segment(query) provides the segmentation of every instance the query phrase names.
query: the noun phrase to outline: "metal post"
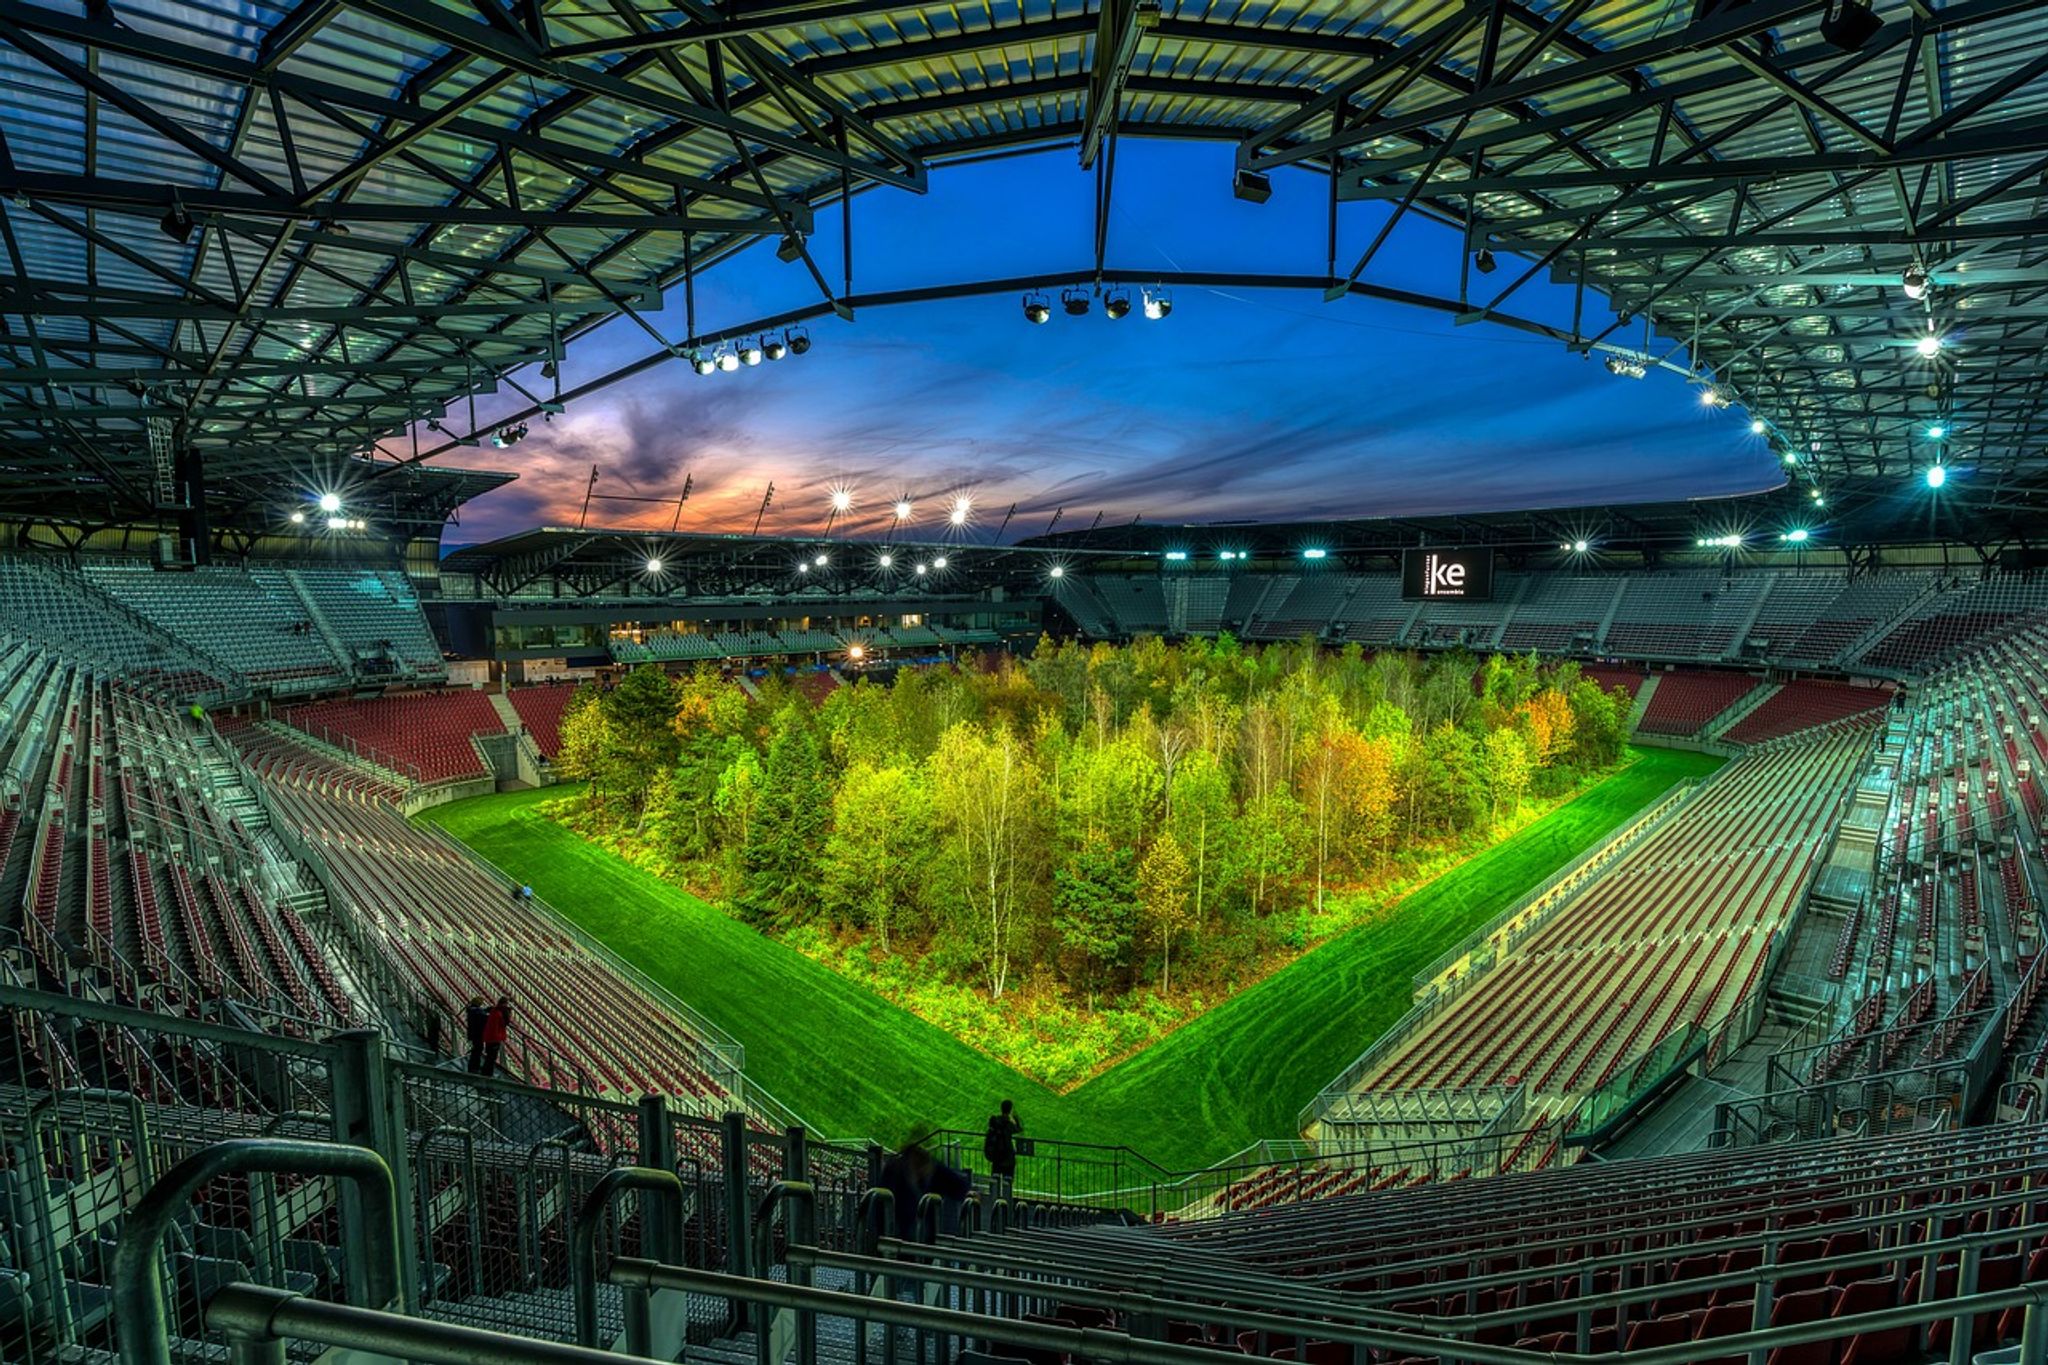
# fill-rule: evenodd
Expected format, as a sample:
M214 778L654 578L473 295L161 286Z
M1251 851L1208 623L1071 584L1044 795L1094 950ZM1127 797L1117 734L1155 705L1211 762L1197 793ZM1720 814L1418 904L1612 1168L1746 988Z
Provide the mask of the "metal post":
M366 1271L347 1288L360 1307L383 1307L398 1297L403 1243L399 1240L396 1193L389 1167L377 1153L366 1148L337 1144L258 1138L225 1141L199 1151L174 1167L149 1189L125 1219L115 1256L112 1293L115 1334L127 1365L171 1365L168 1332L169 1308L165 1301L162 1272L164 1238L174 1220L205 1184L222 1176L257 1171L338 1177L357 1192L358 1217L350 1218L344 1210L344 1232Z
M1974 1333L1974 1314L1966 1310L1960 1313L1951 1324L1950 1365L1968 1365ZM1959 1296L1966 1297L1976 1293L1981 1249L1973 1243L1962 1250L1955 1293Z
M643 1189L640 1200L642 1244L649 1259L678 1263L684 1261L682 1238L688 1215L688 1208L678 1209L672 1219L666 1203L653 1191ZM654 1170L676 1172L678 1168L673 1126L664 1096L652 1094L641 1097L638 1116L640 1165Z
M749 1131L745 1113L734 1111L724 1114L721 1150L725 1191L727 1238L727 1269L732 1273L744 1275L749 1273L753 1263L749 1245L748 1150ZM736 1311L745 1314L746 1305L736 1304Z
M367 1148L381 1158L396 1187L410 1188L410 1156L403 1125L395 1120L394 1099L381 1034L371 1029L345 1031L333 1036L332 1105L335 1140L340 1143ZM344 1267L352 1300L363 1277L377 1273L367 1262L367 1249L353 1238L344 1243ZM417 1311L419 1302L409 1257L399 1258L399 1277L393 1289L408 1311ZM361 1206L362 1186L350 1185L340 1192L343 1221L360 1223L368 1212ZM402 1246L412 1245L412 1210L408 1203L399 1200L395 1214ZM390 1301L390 1295L364 1306L383 1307Z
M2048 1365L2048 1304L2038 1299L2025 1308L2020 1344L2019 1365Z
M785 1131L784 1175L786 1179L796 1181L809 1181L810 1177L807 1167L807 1131L800 1125L791 1125Z

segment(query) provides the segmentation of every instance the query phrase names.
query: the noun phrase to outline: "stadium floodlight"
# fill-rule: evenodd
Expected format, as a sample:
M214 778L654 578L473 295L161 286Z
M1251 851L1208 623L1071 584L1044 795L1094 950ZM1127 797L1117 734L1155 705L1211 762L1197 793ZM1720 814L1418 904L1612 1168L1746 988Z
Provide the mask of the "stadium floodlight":
M1069 316L1077 317L1084 316L1089 312L1092 302L1089 292L1084 287L1075 286L1063 290L1061 296L1061 305L1064 312Z
M1788 446L1780 452L1780 457L1788 466L1797 464L1799 459L1797 452Z
M742 343L739 348L739 357L742 362L750 367L759 365L764 357L763 349L758 340L750 340Z
M849 511L853 502L852 492L848 489L840 488L831 491L830 498L832 510L836 513L845 513Z
M910 520L914 509L913 504L910 499L899 499L892 509L895 520L899 522L906 522Z
M850 660L858 662L865 657L865 647L858 642L849 644L847 651Z
M1048 573L1049 577L1056 580L1064 578L1065 570L1063 566L1056 564L1049 568Z
M1934 440L1942 440L1948 435L1947 427L1939 422L1929 426L1926 431L1927 438Z
M802 258L804 254L804 244L801 234L793 232L784 234L778 243L776 251L777 258L784 263L792 263Z
M1647 368L1642 360L1630 356L1610 355L1603 360L1605 367L1611 375L1639 380L1646 377Z
M721 371L730 373L737 370L740 365L740 359L733 349L723 348L715 356L716 367Z
M1218 558L1222 561L1233 561L1239 557L1236 551L1226 550L1219 551Z
M342 505L342 501L339 495L333 492L326 492L319 495L317 499L318 508L323 512L331 514L340 512Z
M949 510L948 519L951 525L958 527L966 525L972 513L972 499L963 493L954 499Z
M195 226L193 220L180 201L174 196L172 207L159 219L159 228L164 234L181 245L190 240Z
M1927 467L1924 476L1926 485L1931 489L1938 489L1944 486L1947 478L1947 473L1944 465L1937 463Z
M1723 409L1731 405L1732 399L1721 391L1718 387L1710 385L1702 390L1700 402L1705 407L1719 409Z
M829 564L829 555L825 553L821 552L814 557L813 562L815 565L822 568Z
M1782 534L1781 539L1794 544L1805 543L1809 538L1809 532L1804 528L1795 528Z
M1573 541L1571 547L1574 553L1583 554L1588 552L1590 548L1590 542L1582 538Z
M949 560L947 556L943 555L937 555L932 562L934 569L943 570L948 567Z
M1112 291L1105 300L1104 311L1107 318L1111 320L1119 320L1130 314L1132 303L1128 290L1118 289Z
M928 570L928 566L921 562L914 565L914 573L918 576L923 576L927 574Z
M1243 201L1259 204L1267 202L1271 198L1272 187L1270 178L1264 174L1239 167L1233 175L1233 196Z
M1188 555L1186 551L1180 550L1170 550L1165 552L1164 558L1168 561L1177 562L1181 562L1188 559Z
M1173 301L1170 293L1163 288L1148 288L1143 291L1143 313L1147 320L1162 320L1172 313Z
M331 531L339 531L345 529L347 525L347 519L337 516L330 516L327 521L327 528Z
M811 566L806 562L800 560L796 566L797 572L801 575L807 575Z
M1810 496L1813 503L1818 507L1825 506L1825 499L1821 491L1817 488L1812 490Z
M1915 339L1913 344L1917 355L1930 359L1936 357L1943 348L1944 342L1940 336L1931 331Z
M659 556L649 556L645 562L645 572L650 575L659 575L663 569L663 562Z
M717 360L712 356L700 352L693 356L691 364L696 373L702 376L708 376L716 373L719 367Z
M295 510L289 514L289 521L293 524L303 524L306 519L304 511Z
M1481 247L1475 253L1473 259L1473 265L1481 274L1491 274L1497 269L1497 262L1493 252L1489 248Z
M1327 550L1320 548L1311 547L1301 550L1302 559L1318 561L1327 558Z
M890 569L893 565L893 555L886 551L880 553L877 560L878 566L884 569Z
M1923 268L1916 263L1905 270L1901 280L1901 286L1908 300L1918 301L1924 298L1929 286L1929 277Z
M1022 305L1024 316L1031 324L1043 324L1049 321L1051 314L1051 306L1042 294L1032 293L1023 296Z
M801 327L791 327L784 332L792 355L803 356L811 349L812 341L808 331Z
M1767 429L1767 424L1762 418L1754 418L1750 425L1750 430L1753 435L1762 435L1766 433Z
M771 337L764 340L762 349L765 357L768 361L779 361L787 356L789 348L786 341L780 337Z

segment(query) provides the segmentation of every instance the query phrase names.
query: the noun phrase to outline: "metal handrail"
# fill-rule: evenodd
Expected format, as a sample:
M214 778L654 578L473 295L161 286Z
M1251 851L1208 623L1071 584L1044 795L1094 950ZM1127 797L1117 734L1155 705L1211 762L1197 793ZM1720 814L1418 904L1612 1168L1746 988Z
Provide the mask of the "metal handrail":
M364 1275L350 1278L349 1292L378 1308L398 1298L403 1279L398 1236L395 1186L390 1169L379 1154L364 1147L273 1138L243 1138L216 1143L187 1157L152 1186L125 1219L115 1254L112 1291L115 1330L126 1365L172 1365L168 1334L169 1311L163 1293L163 1244L167 1230L205 1184L226 1175L256 1173L328 1176L353 1181L362 1196Z
M575 1341L585 1347L598 1347L598 1318L595 1238L598 1224L616 1194L632 1189L650 1193L668 1202L674 1226L680 1226L686 1214L681 1179L672 1171L641 1167L617 1167L600 1177L573 1219L569 1252ZM639 1334L644 1336L646 1325L643 1320ZM634 1331L629 1313L629 1332Z

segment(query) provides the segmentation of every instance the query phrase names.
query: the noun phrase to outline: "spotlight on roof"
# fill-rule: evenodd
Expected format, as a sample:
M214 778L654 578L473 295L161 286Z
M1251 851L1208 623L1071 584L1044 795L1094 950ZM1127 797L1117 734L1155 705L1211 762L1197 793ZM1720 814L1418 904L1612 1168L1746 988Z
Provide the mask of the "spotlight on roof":
M878 556L877 562L879 567L887 569L893 566L893 555L885 551Z
M289 522L296 525L305 523L306 517L304 512L294 510L289 516Z
M1497 261L1493 253L1489 248L1481 247L1473 255L1473 266L1482 274L1492 274L1497 268Z
M663 569L663 560L657 556L651 556L646 559L644 567L645 572L650 575L659 575Z
M340 496L333 492L326 492L319 495L317 503L322 512L332 514L340 511L342 504Z
M955 527L963 526L968 522L972 509L972 502L969 497L962 495L955 498L948 513L948 522Z
M1781 458L1788 466L1798 464L1798 453L1789 447L1780 452Z
M1944 342L1940 336L1930 331L1914 340L1914 349L1921 358L1932 358L1938 355L1943 348Z
M829 555L821 552L816 555L812 562L818 567L826 567L829 563Z
M1824 495L1820 489L1817 488L1810 491L1810 499L1818 506L1825 505L1825 500Z
M1910 300L1917 301L1924 298L1929 288L1929 277L1921 266L1914 264L1906 269L1902 275L1901 286L1906 297Z
M1700 402L1703 406L1715 409L1724 409L1731 405L1732 399L1715 386L1708 386L1702 390Z
M740 360L737 354L731 349L720 349L715 356L715 365L718 370L729 373L737 370L740 365Z
M921 562L914 565L914 573L918 576L923 576L927 574L928 570L928 566Z
M1051 307L1043 295L1034 293L1023 296L1022 305L1025 318L1032 324L1043 324L1049 321L1051 314Z
M781 236L776 249L777 258L786 263L796 262L804 255L803 239L799 234L792 232Z
M337 516L330 516L327 520L327 528L331 531L339 531L345 529L348 524L347 519Z
M1938 489L1944 486L1948 475L1944 466L1938 463L1930 466L1926 469L1924 477L1926 485L1931 489Z
M1171 314L1173 306L1171 294L1164 289L1148 288L1143 292L1143 314L1149 320L1162 320Z
M913 504L909 499L899 499L894 505L892 510L895 520L902 522L910 520L914 509Z
M758 366L764 358L763 348L758 341L750 340L742 343L739 348L739 359L748 366Z
M1883 26L1883 22L1870 6L1858 0L1828 0L1823 7L1820 27L1822 35L1829 44L1844 52L1858 52Z
M1948 435L1948 428L1943 423L1933 423L1926 430L1926 434L1929 439L1936 440L1943 440Z
M1131 312L1132 302L1127 290L1114 290L1107 296L1104 306L1105 316L1111 320L1120 320Z
M1272 192L1271 179L1264 174L1246 169L1238 169L1235 173L1232 187L1234 196L1241 200L1257 204L1263 204L1269 201Z
M771 337L764 340L762 347L765 358L769 361L778 361L786 357L789 351L786 341L780 337Z
M1049 568L1048 573L1049 577L1056 580L1064 578L1065 570L1063 566L1056 564Z
M847 653L850 660L857 662L863 659L865 655L865 648L862 644L855 642L848 645Z
M558 365L551 359L541 365L539 372L542 378L553 379L558 376Z
M1188 560L1188 553L1183 550L1170 550L1165 552L1164 557L1167 561L1176 562L1182 562Z
M1301 556L1304 560L1319 561L1327 558L1327 551L1322 548L1312 547L1301 550Z
M691 365L697 374L707 376L716 373L719 368L719 363L715 357L700 352L692 358Z
M1750 430L1753 435L1763 435L1767 430L1767 424L1762 418L1754 418L1750 424Z
M831 507L835 513L844 513L850 511L853 501L851 490L842 488L832 490L830 497Z
M1782 540L1795 544L1807 542L1810 533L1804 528L1795 528L1781 535Z
M945 569L948 565L949 561L947 556L943 555L934 556L932 563L934 568L941 570Z
M1087 289L1077 286L1063 290L1061 296L1061 307L1068 316L1078 317L1087 315L1091 306L1091 299Z
M159 220L160 230L175 241L182 244L188 241L193 234L195 223L180 201L174 198L172 206Z
M1590 549L1590 545L1588 541L1583 539L1577 539L1572 542L1572 548L1573 552L1581 554L1587 553Z
M1646 377L1647 367L1642 361L1634 357L1611 355L1604 359L1605 368L1611 375L1633 379L1641 379Z
M812 346L812 340L807 330L801 327L793 327L785 330L785 337L791 354L799 357L808 353Z

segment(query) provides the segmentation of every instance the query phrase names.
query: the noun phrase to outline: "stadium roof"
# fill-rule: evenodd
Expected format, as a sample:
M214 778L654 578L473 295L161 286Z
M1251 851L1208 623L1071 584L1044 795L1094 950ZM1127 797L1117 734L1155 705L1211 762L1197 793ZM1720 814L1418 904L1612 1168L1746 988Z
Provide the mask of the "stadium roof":
M2038 495L2048 296L2048 14L2033 0L1881 0L1866 32L1823 34L1819 0L1702 1L1670 0L1314 0L1287 7L1246 4L709 0L353 0L0 3L0 514L44 513L73 498L141 517L172 502L176 456L196 450L226 504L247 506L481 390L513 384L537 411L557 400L546 379L512 377L600 320L625 315L653 334L659 356L708 338L660 336L644 316L675 281L764 236L802 246L816 206L859 190L918 192L935 162L1065 143L1092 165L1119 133L1234 142L1243 174L1297 167L1332 176L1334 194L1468 224L1469 245L1492 253L1449 304L1471 318L1514 316L1522 284L1547 273L1612 299L1587 301L1566 340L1616 362L1679 365L1756 413L1822 482L1898 474L1941 454L1987 471L1999 497ZM820 315L858 301L804 250L791 264L814 278ZM1331 289L1371 282L1371 251L1331 262Z

